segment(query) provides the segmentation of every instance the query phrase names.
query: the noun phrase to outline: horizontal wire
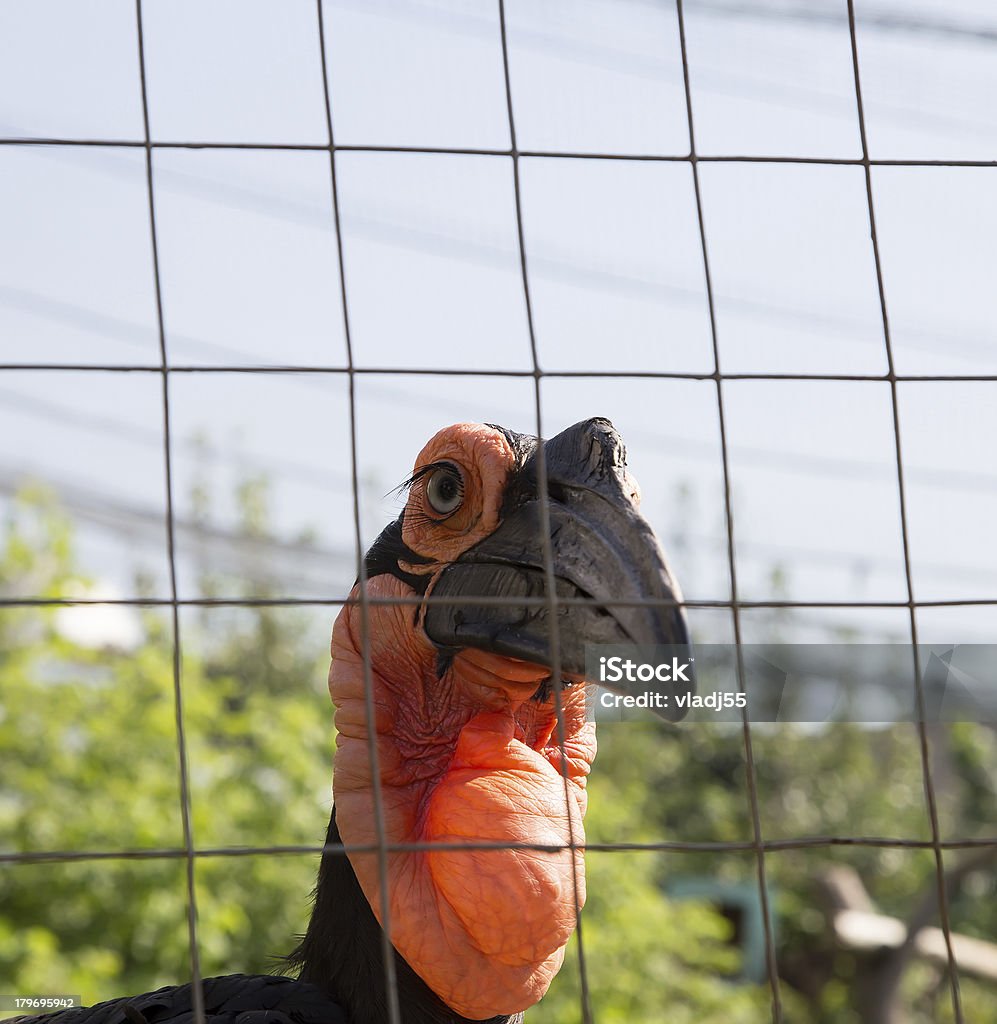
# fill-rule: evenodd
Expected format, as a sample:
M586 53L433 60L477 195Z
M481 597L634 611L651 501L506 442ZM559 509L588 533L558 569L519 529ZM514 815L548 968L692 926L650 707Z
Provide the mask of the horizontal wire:
M965 607L997 605L997 597L876 601L804 600L775 599L771 600L729 599L612 598L600 599L589 597L560 597L558 603L567 607L631 608L636 607L721 609L808 609L833 608L852 609ZM64 607L87 606L164 607L182 606L199 607L344 607L361 605L360 598L233 597L173 598L153 597L120 598L102 597L30 597L0 596L0 607ZM398 606L418 608L431 606L478 607L547 607L547 599L543 597L482 596L457 596L435 597L431 594L423 597L417 595L384 597L370 596L367 601L368 606Z
M385 852L435 852L493 850L501 851L518 850L557 853L575 848L568 844L552 844L478 841L472 842L443 841L376 844L287 844L193 848L194 857L207 859L257 856L330 854L347 855ZM101 850L47 850L24 852L0 852L0 863L17 864L62 863L117 860L168 860L185 859L189 854L181 846L150 849ZM936 844L931 840L873 836L833 836L829 835L779 839L763 838L760 843L767 852L789 851L841 846L881 849L933 850ZM754 852L757 844L754 840L730 841L668 841L596 843L588 842L576 846L588 852L648 852L701 853ZM942 848L952 850L997 847L997 835L938 841Z
M675 154L529 149L516 151L517 158L681 163L765 163L839 166L932 167L962 167L997 168L997 160L973 159L901 158L828 157L812 156L747 154ZM513 150L503 148L442 146L412 146L385 144L349 144L234 142L203 140L161 140L148 143L154 149L332 152L471 156L512 158ZM17 147L50 146L145 149L144 141L125 139L85 139L62 137L2 137L0 146Z
M558 604L568 607L635 608L937 608L984 606L997 604L997 597L976 597L881 601L793 600L786 598L767 600L711 598L633 597L558 597ZM169 597L18 597L0 596L0 607L72 607L79 606L172 607L176 604L200 608L311 606L318 608L360 607L360 599L353 597ZM373 594L365 602L372 606L419 608L428 607L547 608L547 597L480 596L458 596L436 597L432 594L391 597L379 597Z
M0 363L0 371L82 372L212 374L238 373L255 374L289 374L399 376L492 377L533 379L537 377L563 379L652 379L710 381L803 381L904 383L979 382L997 382L997 374L870 374L824 373L677 371L599 370L554 370L422 367L355 367L300 365L224 364L173 364L165 368L154 364L66 363L21 362L17 363Z

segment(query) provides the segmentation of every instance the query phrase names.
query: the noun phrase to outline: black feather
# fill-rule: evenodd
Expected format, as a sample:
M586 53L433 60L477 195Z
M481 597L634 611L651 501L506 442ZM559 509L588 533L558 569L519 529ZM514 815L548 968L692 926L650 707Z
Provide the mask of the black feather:
M402 538L403 519L400 517L385 528L375 541L367 553L365 560L366 575L368 579L385 574L390 574L409 585L417 594L424 594L430 581L430 575L419 575L407 572L400 568L400 560L412 565L424 565L431 564L432 560L421 555L409 548Z

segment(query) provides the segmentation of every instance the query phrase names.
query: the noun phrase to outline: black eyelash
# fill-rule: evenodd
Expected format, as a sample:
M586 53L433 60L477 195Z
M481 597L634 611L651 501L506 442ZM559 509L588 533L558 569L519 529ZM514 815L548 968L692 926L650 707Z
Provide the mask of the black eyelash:
M419 468L409 477L387 493L384 497L395 496L401 496L409 491L418 480L438 469L450 469L459 480L460 491L463 496L463 477L452 462L444 461L438 461Z

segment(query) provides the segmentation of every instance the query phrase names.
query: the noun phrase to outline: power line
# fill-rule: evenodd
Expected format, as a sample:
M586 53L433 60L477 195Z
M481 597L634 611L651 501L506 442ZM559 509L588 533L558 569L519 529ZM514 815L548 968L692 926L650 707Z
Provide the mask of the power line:
M321 579L326 566L333 563L353 569L353 553L343 549L271 536L255 535L211 524L207 520L176 516L177 533L190 545L224 545L233 558L266 557L308 560L315 558L317 575ZM163 521L161 509L121 500L67 478L46 477L43 481L54 488L69 511L82 520L114 533L127 535L161 549ZM737 556L771 564L772 558L832 567L850 566L865 572L895 572L902 563L865 552L846 551L780 542L738 540ZM986 567L917 560L917 570L928 575L991 583L995 573ZM32 468L0 464L0 494L12 497L19 493L27 480L39 478ZM688 533L683 530L680 542L700 544L705 548L727 546L724 535ZM229 561L233 570L242 570L243 562Z
M256 455L248 456L243 453L223 450L208 441L197 438L186 438L174 442L175 446L181 447L205 462L216 459L230 462L255 474L261 474L267 479L278 478L321 489L332 487L349 490L350 482L346 474L334 468L297 461L293 457L282 455L279 462L265 460ZM119 441L151 447L163 444L161 432L115 418L80 412L76 407L25 395L0 387L0 406L15 409L26 415L49 420L53 419L92 432L114 437Z
M515 24L510 26L510 38L516 47L554 55L563 60L639 78L665 80L682 87L681 67L658 52L642 52L608 43L604 37L594 41ZM754 76L732 75L727 68L707 67L697 61L694 91L742 98L753 93L771 102L773 106L810 111L816 102L834 115L852 122L854 115L850 93L835 94L797 84L789 95L782 84ZM456 33L491 41L495 30L491 21L464 8L457 10L437 3L409 1L403 6L373 3L369 0L336 0L335 6L421 25L434 22ZM848 26L839 5L820 7L815 3L768 6L721 0L703 0L687 12L717 18L779 21L820 26ZM901 15L887 9L866 10L859 20L862 26L886 35L913 32L941 38L990 43L994 38L992 26ZM900 104L880 103L879 108L909 123L928 123L938 127L972 128L997 127L993 122L927 114L921 109ZM631 0L632 5L660 12L661 4L656 0Z
M274 577L296 577L303 590L325 595L334 579L349 579L354 568L353 551L302 540L295 540L222 527L201 519L175 514L174 521L181 556L194 561L209 554L214 562L213 571L227 571L240 578L271 583ZM76 519L120 538L128 538L131 543L144 545L161 555L163 550L165 527L162 509L111 496L77 481L48 478L44 482L55 489L61 503ZM11 499L22 492L26 481L38 477L31 469L0 464L0 494Z
M974 23L930 14L911 14L898 8L878 8L864 3L856 14L856 22L863 29L868 29L887 34L912 34L990 44L997 43L997 23ZM847 15L837 1L823 4L813 1L805 3L778 0L774 3L746 3L741 0L687 0L688 13L702 13L755 20L770 20L829 25L848 25Z
M512 246L413 222L409 211L395 206L393 219L383 216L392 207L380 202L376 210L344 209L343 223L350 233L365 240L491 268L508 269L515 254ZM534 277L663 304L674 303L696 309L704 309L703 289L610 266L581 263L574 248L558 252L549 250L531 253L531 273ZM156 170L161 189L174 189L229 208L259 214L275 220L323 230L327 212L317 205L239 185L217 182L189 172L163 168ZM837 311L797 308L719 290L715 295L720 311L768 322L778 322L853 340L875 325ZM78 309L82 327L107 334L124 343L146 347L145 335L151 336L151 327L131 324L103 313L11 286L0 286L0 299L27 312L73 324ZM990 337L967 338L964 334L912 325L904 325L903 347L935 354L941 343L948 354L969 360L996 353ZM170 330L167 340L222 357L245 357L248 353L232 347ZM111 153L103 153L97 165L110 173L133 175L134 166ZM40 150L47 158L71 161L76 152L47 148ZM868 344L873 345L876 339L870 334Z
M830 456L824 454L770 449L756 446L732 445L731 452L738 464L758 466L797 476L803 474L821 478L832 476L841 479L880 480L889 467L881 463ZM0 406L17 409L26 415L58 420L97 433L102 433L130 443L159 446L162 442L159 432L111 418L82 413L73 407L0 388ZM286 479L311 487L348 489L349 481L343 471L307 463L282 455L279 461L267 461L259 457L227 452L199 440L188 439L178 442L195 457L225 459L271 479ZM997 474L978 471L909 466L909 479L924 487L980 493L997 492ZM717 455L715 442L657 431L651 432L637 428L628 431L628 436L657 450L665 446L670 453L684 453L699 461L714 461ZM392 405L421 406L421 399L402 389L371 382L363 390L375 400ZM474 404L443 396L437 399L439 406L452 410L452 415L477 415ZM322 382L307 377L294 379L320 389Z

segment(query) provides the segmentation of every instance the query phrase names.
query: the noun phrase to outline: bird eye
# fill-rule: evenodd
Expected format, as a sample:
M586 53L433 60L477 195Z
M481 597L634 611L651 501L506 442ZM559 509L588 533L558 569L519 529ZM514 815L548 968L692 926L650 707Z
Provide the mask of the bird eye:
M463 482L458 472L455 468L447 466L435 470L428 479L425 492L428 501L433 510L441 515L448 515L454 512L461 505L463 497Z

